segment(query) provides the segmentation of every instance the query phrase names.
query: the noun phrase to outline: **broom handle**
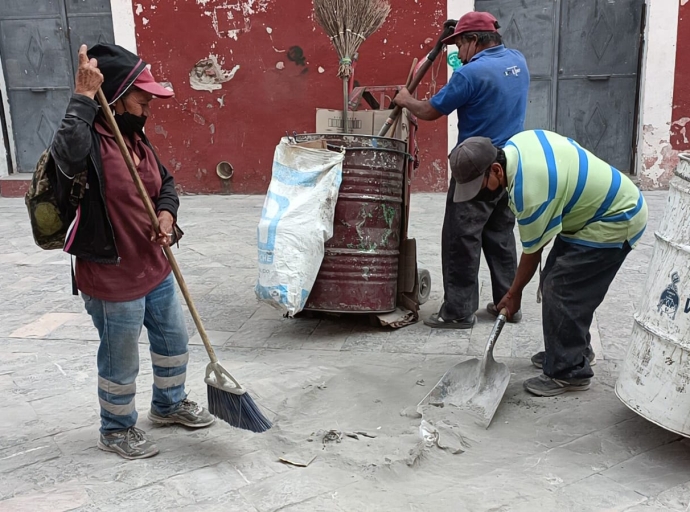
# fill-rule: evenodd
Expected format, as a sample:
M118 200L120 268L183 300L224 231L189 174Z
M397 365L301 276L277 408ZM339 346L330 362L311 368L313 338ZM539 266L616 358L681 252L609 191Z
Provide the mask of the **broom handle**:
M150 198L144 187L131 156L105 97L100 88L97 93L97 99L106 118L108 124L115 137L120 150L125 161L138 193L149 216L156 234L160 232L159 222ZM217 363L218 359L208 337L198 312L194 304L173 252L169 246L165 246L163 249L184 297L207 352L212 363Z
M413 78L415 69L418 63L418 59L414 58L406 83L406 87L409 87ZM394 138L401 116L397 116L391 128L390 132Z
M349 78L346 77L342 79L343 85L343 93L344 103L343 116L342 114L343 120L343 133L348 134L349 132L348 120L349 98Z
M440 36L435 46L425 60L407 88L410 93L413 94L432 65L442 50L444 46L443 40L454 32L455 24L455 20L447 20L444 25L444 30ZM378 137L385 137L389 131L394 122L400 114L402 110L397 104L378 133Z

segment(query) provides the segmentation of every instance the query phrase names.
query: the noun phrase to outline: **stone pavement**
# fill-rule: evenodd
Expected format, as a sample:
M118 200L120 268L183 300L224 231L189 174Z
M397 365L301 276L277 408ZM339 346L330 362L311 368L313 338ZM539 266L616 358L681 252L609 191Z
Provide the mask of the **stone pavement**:
M537 374L528 359L542 344L535 283L526 291L523 323L505 327L495 353L511 368L512 381L490 429L464 438L465 453L453 454L436 448L419 451L419 421L400 413L417 403L449 366L481 352L493 322L484 314L471 332L438 332L419 324L391 332L355 318L283 319L272 309L257 304L252 293L256 277L255 231L263 199L255 196L183 197L180 221L187 234L178 252L183 271L222 362L239 378L275 422L273 430L259 436L220 425L193 433L177 427L155 428L145 419L152 378L145 333L140 346L141 366L138 397L139 424L157 439L161 455L145 461L128 462L96 449L98 418L95 357L98 339L79 298L70 296L69 261L63 253L41 251L33 245L22 200L0 198L0 511L220 510L241 512L296 511L599 511L690 511L690 442L642 420L618 401L612 388L628 343L632 316L643 286L653 244L653 231L663 213L666 193L646 193L653 218L639 249L632 253L596 315L591 334L599 360L592 390L548 400L532 397L522 390L522 380ZM432 298L423 308L424 316L437 310L442 296L439 245L444 196L424 193L413 197L411 235L418 239L420 265L432 271ZM189 319L192 344L188 389L191 399L205 402L205 355ZM374 437L343 437L330 443L327 431L365 432ZM314 461L306 468L280 463L280 457ZM488 271L482 268L482 304L488 302Z

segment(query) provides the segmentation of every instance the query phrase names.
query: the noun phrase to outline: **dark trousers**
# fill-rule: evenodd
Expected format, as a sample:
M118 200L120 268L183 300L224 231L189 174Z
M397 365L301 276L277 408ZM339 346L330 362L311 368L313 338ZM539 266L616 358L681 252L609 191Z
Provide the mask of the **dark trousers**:
M610 248L593 248L566 242L557 237L541 274L543 329L545 352L543 371L549 377L560 379L581 379L593 377L588 358L591 352L591 337L589 332L595 310L602 302L614 278L631 249L627 242L622 249Z
M444 288L444 303L440 311L441 317L447 320L465 319L479 309L479 290L478 275L482 249L489 266L492 286L493 302L498 304L512 284L516 272L517 260L514 233L515 218L508 206L508 195L504 190L496 194L484 189L475 200L462 203L454 203L455 180L451 180L447 198L442 235L442 261Z

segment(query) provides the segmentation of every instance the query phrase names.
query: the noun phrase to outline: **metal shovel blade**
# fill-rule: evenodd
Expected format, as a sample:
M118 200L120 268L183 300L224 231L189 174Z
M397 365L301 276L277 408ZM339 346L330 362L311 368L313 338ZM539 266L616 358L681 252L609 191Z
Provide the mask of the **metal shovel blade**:
M510 372L506 364L495 362L493 355L493 350L497 339L506 321L503 311L496 320L490 336L482 360L475 358L455 365L446 372L438 383L422 401L419 405L432 405L440 407L451 405L467 412L477 420L484 428L488 428L505 392L510 380Z

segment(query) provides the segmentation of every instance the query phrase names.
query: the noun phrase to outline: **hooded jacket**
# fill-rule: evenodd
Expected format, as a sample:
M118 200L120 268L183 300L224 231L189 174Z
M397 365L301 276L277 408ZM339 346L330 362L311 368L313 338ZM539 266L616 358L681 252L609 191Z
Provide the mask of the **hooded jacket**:
M73 256L100 264L118 264L119 256L113 228L110 222L107 209L100 149L100 136L93 127L99 112L99 107L96 101L84 95L74 94L70 101L65 115L51 145L51 153L57 168L55 190L61 209L72 222L67 234L64 250ZM116 45L98 44L88 51L89 58L97 58L100 71L104 77L102 89L110 106L129 89L139 75L146 67L146 63L135 55ZM158 161L162 182L160 193L155 205L156 211L168 211L176 219L179 206L179 200L175 187L174 179L167 169ZM74 177L86 169L87 173L85 192L76 210L69 203ZM153 149L147 138L142 133L142 141Z

